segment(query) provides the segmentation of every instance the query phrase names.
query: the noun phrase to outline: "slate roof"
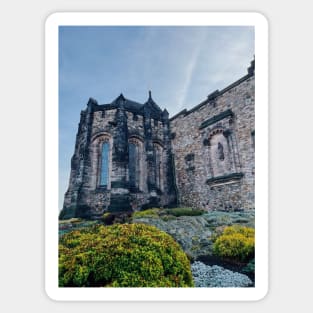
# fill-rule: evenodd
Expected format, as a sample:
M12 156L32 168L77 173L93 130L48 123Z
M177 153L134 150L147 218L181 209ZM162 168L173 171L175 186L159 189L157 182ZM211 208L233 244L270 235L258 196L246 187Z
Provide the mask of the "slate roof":
M106 104L100 104L102 105L95 104L93 108L94 111L97 111L113 109L118 108L122 104L126 111L128 111L139 114L143 114L145 110L149 110L153 118L161 118L162 112L162 111L159 106L155 103L151 96L151 92L149 92L149 97L147 101L143 104L126 98L121 94L115 99L110 103Z

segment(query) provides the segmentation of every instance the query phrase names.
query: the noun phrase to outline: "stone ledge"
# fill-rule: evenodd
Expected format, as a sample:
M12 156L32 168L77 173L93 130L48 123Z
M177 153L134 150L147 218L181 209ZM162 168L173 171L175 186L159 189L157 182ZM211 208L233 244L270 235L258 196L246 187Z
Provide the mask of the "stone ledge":
M231 181L236 182L241 180L241 178L245 175L241 172L239 173L232 173L232 174L215 177L208 179L207 179L206 183L209 185L211 185L223 183L227 183Z
M199 127L199 129L200 129L204 128L221 120L229 116L233 116L235 114L232 112L233 111L229 109L225 111L217 115L216 115L209 119L203 122L202 123Z
M111 183L111 188L124 188L128 189L129 188L129 184L128 182L120 181L114 181L112 182Z
M95 193L101 193L108 192L109 194L110 190L109 188L108 190L108 186L99 186L95 189Z

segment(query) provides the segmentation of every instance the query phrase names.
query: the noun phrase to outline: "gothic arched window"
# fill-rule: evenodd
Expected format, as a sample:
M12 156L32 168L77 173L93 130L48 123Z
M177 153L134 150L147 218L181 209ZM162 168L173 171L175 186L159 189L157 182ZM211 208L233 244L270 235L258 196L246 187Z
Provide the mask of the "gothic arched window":
M101 159L100 178L100 186L108 187L109 175L109 142L103 142L101 152Z
M129 155L129 180L130 188L133 189L138 190L142 190L143 186L142 185L142 178L141 176L143 175L142 170L142 143L139 139L132 137L134 138L130 138L129 143L129 147L128 151Z
M135 188L139 188L139 154L138 147L135 143L131 142L129 144L129 179L130 187Z
M162 162L162 146L156 143L154 145L154 153L155 177L155 181L156 187L160 190L162 190L163 181Z

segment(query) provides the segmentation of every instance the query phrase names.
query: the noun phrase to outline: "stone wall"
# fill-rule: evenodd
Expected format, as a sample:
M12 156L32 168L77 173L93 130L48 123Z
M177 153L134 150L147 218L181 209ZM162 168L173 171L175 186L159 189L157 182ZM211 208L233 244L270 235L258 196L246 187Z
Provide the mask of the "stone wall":
M230 211L254 208L254 142L255 138L254 111L254 60L248 70L248 74L224 89L210 94L207 99L189 111L184 110L170 119L166 110L162 111L152 98L150 92L147 102L142 104L126 99L122 94L110 104L99 105L92 97L88 103L86 109L82 111L77 134L74 154L71 160L71 170L69 186L64 199L64 206L59 218L81 217L98 218L106 211L127 211L153 207L177 206L177 197L180 204L210 210L223 210ZM100 184L102 146L105 142L109 145L107 158L108 168L108 178L105 185ZM136 163L137 167L129 163L129 144L136 145L132 148L140 157L131 156L131 162Z
M59 218L81 217L88 218L99 218L107 211L124 211L137 210L147 207L157 206L161 207L176 204L176 191L174 187L174 175L172 165L172 156L168 114L166 110L162 111L153 101L150 93L148 101L143 105L126 99L121 95L110 104L100 105L93 99L89 100L86 110L82 111L76 139L75 151L71 163L71 170L69 186L64 199L64 206ZM105 185L101 185L100 181L102 162L102 147L103 143L108 143L108 178ZM129 163L129 144L136 145L136 166ZM130 181L130 172L131 168L136 176L135 183Z
M181 205L203 208L210 210L237 210L254 208L254 132L255 128L254 105L254 61L253 61L247 75L223 90L214 92L204 101L190 111L184 110L169 120L172 134L172 142L175 164L176 181L179 192L178 196Z

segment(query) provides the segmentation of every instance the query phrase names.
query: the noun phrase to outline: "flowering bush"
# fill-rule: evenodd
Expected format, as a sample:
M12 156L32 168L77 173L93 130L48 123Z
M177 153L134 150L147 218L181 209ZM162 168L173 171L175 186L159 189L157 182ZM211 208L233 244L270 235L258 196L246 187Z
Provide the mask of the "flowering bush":
M255 233L254 229L237 225L233 225L235 226L226 227L223 232L215 241L213 247L213 253L223 258L233 259L239 261L246 261L250 259L254 256L255 240Z
M59 287L187 287L194 286L188 258L172 237L152 226L141 224L116 224L111 226L98 225L90 228L71 232L61 237L59 247Z

